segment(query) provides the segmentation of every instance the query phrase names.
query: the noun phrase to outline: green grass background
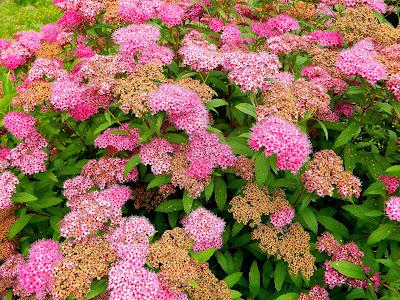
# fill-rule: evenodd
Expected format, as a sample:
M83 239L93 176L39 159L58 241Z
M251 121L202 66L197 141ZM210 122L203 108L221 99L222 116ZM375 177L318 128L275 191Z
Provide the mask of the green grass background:
M60 17L60 13L54 6L50 0L0 0L0 18L1 22L0 31L0 38L11 39L13 34L20 31L29 30L39 30L40 27L45 24L54 22Z

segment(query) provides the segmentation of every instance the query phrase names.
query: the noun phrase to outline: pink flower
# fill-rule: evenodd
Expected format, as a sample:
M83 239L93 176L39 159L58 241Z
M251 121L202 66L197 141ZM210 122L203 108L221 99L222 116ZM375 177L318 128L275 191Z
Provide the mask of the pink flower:
M291 223L293 218L294 218L295 212L296 211L292 208L284 208L280 210L271 214L270 217L270 221L274 227L282 227L286 225Z
M20 168L23 173L27 175L43 172L46 170L45 162L47 158L47 153L42 150L39 146L32 142L26 142L18 144L15 148L11 149L10 153L7 158L10 162L13 167Z
M310 289L310 290L308 294L301 294L298 299L299 300L330 300L328 292L323 288L317 285Z
M14 37L22 46L26 48L32 53L36 52L40 47L40 34L37 32L32 30L30 31L19 32L14 35Z
M73 109L82 102L83 92L83 88L79 84L74 81L70 79L59 79L54 82L51 93L50 101L56 109L65 111L66 110Z
M4 126L9 132L18 138L22 139L27 137L36 131L35 127L36 119L29 115L19 112L10 112L6 114L3 120Z
M165 2L161 4L159 11L161 21L171 26L173 26L177 25L181 23L184 17L186 8L180 4L166 3Z
M18 42L13 42L15 43L11 43L9 47L5 49L0 52L0 63L5 67L11 70L14 70L23 65L27 62L31 54L27 48L23 46Z
M158 90L150 95L149 105L153 114L162 111L166 111L170 121L174 124L177 129L185 130L190 134L198 130L207 128L208 124L208 114L198 95L191 90L175 84L163 84L159 86Z
M385 185L386 190L389 195L394 193L396 191L400 184L400 178L395 176L381 176L380 179Z
M158 10L160 6L161 2L160 0L123 0L119 1L119 5L118 10L121 17L124 21L135 23L143 23L149 20L149 19L156 18L158 14Z
M217 18L211 18L209 21L209 28L214 31L217 32L219 32L223 30L224 26L224 22L221 20Z
M395 196L391 196L387 202L386 200L386 206L385 213L390 220L399 221L400 223L400 197Z
M48 23L50 24L46 24L40 28L40 37L42 41L51 42L57 42L57 37L59 34L61 30L59 26L57 24L53 23Z
M170 171L172 157L170 155L174 150L173 145L169 143L166 139L158 138L154 138L149 144L145 144L141 146L140 153L141 162L146 165L150 165L152 171L154 175L160 175L166 173Z
M94 145L99 148L111 148L117 151L124 151L126 150L131 151L137 146L139 139L139 134L138 129L134 128L129 128L129 123L126 123L117 128L110 128L106 130L99 136L95 140ZM120 133L112 134L116 131L122 131L125 133Z
M28 76L28 81L34 81L42 79L48 77L48 78L61 79L59 80L66 78L68 74L66 70L63 67L62 62L58 60L54 60L46 58L37 58L32 65L29 71Z
M155 44L151 46L150 46L142 51L141 53L138 57L138 63L143 65L154 61L158 62L163 65L168 65L172 63L174 56L174 52L170 49L167 47L162 46Z
M400 74L393 74L395 75L391 75L386 83L387 88L392 92L399 102L400 102Z
M18 268L18 285L25 292L29 294L36 294L37 299L44 299L47 294L51 294L51 291L53 283L53 276L55 272L55 265L62 259L62 255L58 248L59 248L59 244L57 242L50 240L41 240L32 244L32 245L29 251L29 260Z
M13 204L11 197L16 191L16 185L20 184L19 183L19 179L12 173L7 171L0 174L0 209L5 209L10 207L14 205Z
M229 145L220 143L216 134L209 133L205 131L200 131L192 134L189 138L189 148L187 158L190 163L188 170L188 174L193 177L199 179L203 179L212 174L213 169L219 166L224 169L235 164L235 157Z
M342 44L342 37L339 32L317 30L312 32L308 33L308 37L312 42L316 42L325 47L334 46L341 46Z
M243 40L241 36L241 32L239 28L234 24L224 25L223 30L221 36L221 41L225 44L231 47L235 47L239 46L243 44Z
M300 28L299 24L297 20L285 14L281 14L269 19L265 22L261 23L254 23L251 28L251 30L261 37L269 37L276 36L288 31L293 30L299 30Z
M225 223L222 218L220 218L211 212L203 208L198 208L187 216L182 220L182 224L184 228L185 234L194 239L195 243L194 242L193 250L197 252L205 250L209 248L213 248L220 249L223 243L222 236L225 227Z
M386 69L382 64L375 60L377 53L374 49L374 44L372 40L368 39L365 39L358 42L351 48L344 50L340 53L339 57L336 63L336 66L338 70L346 75L351 76L357 75L361 76L365 78L372 84L374 84L378 81L386 78L387 76Z
M266 43L268 50L275 54L279 54L283 53L287 54L293 51L297 51L298 52L307 50L310 46L309 40L303 36L293 35L295 34L284 33L284 34L273 36L267 39Z
M354 113L354 108L352 104L345 102L340 102L336 104L334 108L334 112L338 114L344 115L345 117L349 117L353 115Z
M113 38L114 42L120 45L119 53L125 53L130 54L140 50L145 50L146 48L155 44L157 40L161 38L160 29L155 26L148 24L133 24L126 27L122 27L113 33Z
M297 172L300 168L308 159L311 152L311 144L306 134L300 131L300 129L295 125L289 122L274 116L273 116L256 124L253 128L249 143L249 144L252 149L259 150L264 147L264 152L267 157L275 153L277 156L277 167L281 170L289 170L293 173Z
M64 196L68 199L70 200L78 197L83 195L89 189L94 186L94 183L90 179L83 176L77 176L72 179L66 180L64 183Z
M366 5L375 10L381 13L385 13L387 8L387 6L384 1L385 0L345 0L344 2L346 6L351 7L358 5Z

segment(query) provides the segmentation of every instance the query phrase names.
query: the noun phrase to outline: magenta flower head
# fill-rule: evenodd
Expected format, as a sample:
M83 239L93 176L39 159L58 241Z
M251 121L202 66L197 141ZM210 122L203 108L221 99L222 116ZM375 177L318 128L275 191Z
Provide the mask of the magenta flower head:
M386 206L385 213L390 220L392 220L400 222L400 197L394 196L393 196L389 198L390 199L386 202Z
M269 118L257 123L253 128L249 143L250 147L255 150L259 150L263 147L266 157L276 153L277 159L277 168L281 170L289 170L295 174L308 159L312 149L311 144L306 134L302 132L297 126L287 121L275 116Z
M10 208L13 204L11 197L15 193L16 189L16 185L19 184L19 179L12 173L7 171L0 174L0 209Z
M29 115L25 114L21 112L10 112L4 117L3 121L4 123L4 127L12 134L18 138L25 138L27 137L35 131L36 131L35 127L36 119L33 117Z
M222 236L223 230L224 232L225 223L222 218L220 218L211 212L204 208L198 208L182 220L182 223L184 228L185 234L194 239L195 243L194 242L193 250L197 252L205 250L209 248L213 248L220 249L223 243Z
M136 147L139 140L139 136L138 129L134 128L129 128L129 124L127 123L117 128L110 128L106 130L99 136L95 140L94 144L96 147L105 149L106 148L110 149L117 151L122 151L126 150L131 151ZM123 131L119 134L118 131Z

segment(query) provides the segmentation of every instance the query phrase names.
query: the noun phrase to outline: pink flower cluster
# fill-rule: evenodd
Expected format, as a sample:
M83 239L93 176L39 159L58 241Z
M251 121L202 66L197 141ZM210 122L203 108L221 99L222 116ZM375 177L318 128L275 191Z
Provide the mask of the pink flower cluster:
M19 183L19 179L12 173L7 171L0 174L0 209L5 209L11 207L13 204L11 197L16 191L16 185L20 184Z
M400 102L400 74L390 75L386 83L386 85L391 92L392 92L399 102Z
M310 41L315 42L325 47L336 46L341 46L343 41L342 42L342 37L339 32L329 31L315 30L317 31L310 32L307 36Z
M220 143L216 134L209 133L205 131L200 131L193 134L189 137L189 148L187 158L190 163L188 170L188 174L193 177L199 179L203 179L210 175L211 175L213 168L220 166L223 170L235 163L235 157L229 145L223 144Z
M94 144L96 147L105 149L106 148L113 153L123 151L131 151L137 146L139 139L139 134L138 129L129 127L129 123L126 123L117 128L110 128L106 130L99 136L95 139ZM117 131L123 131L120 133Z
M100 0L53 0L53 2L57 7L65 12L65 13L61 20L66 19L70 19L70 22L66 22L66 20L58 22L66 26L75 26L79 25L80 21L87 20L94 20L103 7L103 2Z
M68 74L64 68L63 69L62 61L45 58L37 58L32 65L29 71L27 81L32 82L43 79L47 78L56 79L65 79Z
M141 162L146 165L151 165L151 170L154 175L160 175L169 172L171 167L171 162L172 158L170 154L174 152L174 148L172 144L169 143L166 139L160 138L154 138L150 143L142 145L140 149L140 154Z
M149 104L152 113L154 114L161 111L166 111L169 119L177 129L184 130L188 133L191 134L196 131L206 129L208 125L208 113L198 95L191 90L176 84L168 84L161 84L156 91L150 95Z
M368 6L374 10L375 10L381 13L385 13L387 8L387 6L384 1L385 0L345 0L344 2L347 7L352 7L358 5L364 5Z
M47 159L47 153L41 149L48 145L44 137L42 137L35 127L36 120L30 116L20 112L9 112L4 118L4 125L7 130L18 138L24 139L24 141L9 151L7 149L7 155L4 159L9 162L11 166L20 168L23 173L27 175L42 172L46 170L45 160Z
M298 300L330 300L328 292L323 288L317 285L310 289L310 290L308 294L303 293L299 296Z
M53 105L55 109L64 111L71 110L75 108L82 103L83 94L84 90L79 84L70 78L64 78L62 79L56 80L52 86L50 101L52 105Z
M53 283L53 276L55 272L55 265L62 259L62 255L59 249L59 245L57 242L50 240L41 240L32 244L32 245L29 251L29 258L27 262L18 266L18 276L17 283L24 293L29 294L35 294L38 300L43 300L47 294L51 294L51 291Z
M234 83L240 85L243 91L255 91L259 89L265 90L268 86L272 84L272 80L275 79L277 74L279 74L279 68L282 66L278 58L275 54L271 54L262 51L256 52L233 51L223 53L223 68L228 71L229 71L228 76Z
M395 176L381 176L380 178L381 182L385 184L385 187L388 194L390 195L394 193L396 191L400 184L400 178Z
M377 81L385 79L387 77L387 73L385 68L382 64L375 60L377 53L374 48L374 44L372 40L368 39L365 39L358 42L351 48L344 50L342 50L336 63L336 66L338 70L348 76L353 76L358 75L363 77L368 80L371 84L375 84Z
M280 35L270 37L266 41L266 45L269 51L275 54L279 54L283 53L287 54L294 51L298 52L307 50L310 46L309 40L307 37L295 35L293 34L285 33Z
M273 226L278 227L282 227L286 225L291 223L295 215L295 211L293 208L289 207L281 209L280 210L275 212L270 215L270 221Z
M269 19L265 22L261 23L255 23L251 26L251 30L257 34L258 36L263 37L270 38L268 37L276 36L288 31L295 30L299 30L300 26L297 20L285 14L280 14L276 16Z
M331 289L336 286L340 286L347 284L353 287L368 289L368 281L364 280L348 278L333 268L331 264L336 261L347 261L358 265L365 270L367 276L369 272L369 268L364 265L362 261L364 254L353 241L352 242L342 245L334 239L331 233L324 233L322 236L318 237L317 244L317 248L319 252L326 252L330 256L332 256L331 260L325 262L324 266L325 266L324 280L328 287ZM370 279L374 286L375 290L377 290L380 284L380 278L378 273L375 273Z
M301 74L317 85L321 86L327 90L332 90L335 94L339 94L347 88L348 84L343 80L339 78L334 77L327 71L323 68L315 65L312 65L305 67L301 70Z
M267 157L275 153L277 157L276 161L278 169L283 170L289 170L295 174L308 159L311 152L311 144L306 134L300 131L300 129L295 125L287 121L275 116L273 116L258 123L253 127L249 143L249 145L252 149L259 150L264 147L264 152Z
M345 117L349 117L353 115L355 111L353 105L347 102L340 102L336 104L334 108L334 113L345 116Z
M185 234L192 238L195 242L193 246L193 250L197 252L205 250L209 248L213 248L220 249L223 243L222 236L225 226L225 222L220 218L211 212L203 208L198 208L183 219L182 222Z
M118 8L120 17L125 21L133 23L142 23L147 21L150 19L156 18L158 14L158 10L160 6L160 0L124 0L119 2Z
M395 196L391 196L388 201L387 199L385 206L386 205L385 213L390 220L392 220L400 222L400 197Z

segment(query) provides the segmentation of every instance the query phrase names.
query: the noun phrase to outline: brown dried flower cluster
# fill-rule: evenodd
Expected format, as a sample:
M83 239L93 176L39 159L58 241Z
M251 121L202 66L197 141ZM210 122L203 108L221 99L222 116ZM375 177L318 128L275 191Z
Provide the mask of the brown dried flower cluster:
M119 0L104 0L102 1L104 8L104 13L103 18L105 22L110 23L116 24L123 25L124 22L121 20L118 9L119 5Z
M117 79L113 92L115 96L119 97L120 109L126 113L130 111L136 116L140 117L145 113L149 111L148 104L149 95L157 89L159 83L166 81L166 79L163 74L161 66L158 63L152 62L138 68L134 74L125 78Z
M57 43L56 43L45 42L41 43L40 49L35 53L35 56L38 58L44 58L53 59L59 56L63 51L62 47Z
M196 93L204 104L209 102L211 101L213 96L211 88L208 85L204 84L197 80L196 80L189 77L176 81L178 82L175 83L183 87L191 90Z
M285 14L297 19L310 20L316 18L316 8L314 4L309 2L297 1L294 5L290 5L286 10L284 10Z
M279 83L274 84L264 95L264 104L257 106L256 110L257 114L257 121L264 119L271 115L276 115L291 122L295 122L309 111L317 117L324 118L324 116L329 116L331 112L330 105L330 97L324 88L309 81L302 79L296 79L290 86L286 86Z
M233 172L236 172L234 173L247 181L251 181L253 179L254 175L254 170L255 162L252 160L244 156L238 156L235 162L235 163L232 167Z
M260 225L262 221L261 219L262 215L269 215L284 208L289 208L291 207L286 198L285 192L281 189L275 190L271 195L269 191L266 187L259 188L255 183L250 182L243 188L243 196L237 196L232 199L230 203L232 207L228 210L233 214L234 219L239 223L247 224L253 227Z
M257 117L257 121L264 119L271 115L275 115L284 119L292 122L296 122L299 118L299 113L296 107L297 100L291 91L290 87L279 83L274 83L268 90L264 95L264 104L256 106Z
M138 186L132 189L132 198L134 201L134 205L135 209L143 208L149 211L153 210L164 200L171 194L175 192L175 188L169 184L167 185L162 185L158 191L154 190L148 190L144 187Z
M315 267L314 265L315 257L309 252L309 244L310 236L299 223L294 223L285 227L279 228L268 225L260 224L252 233L252 238L259 240L259 248L271 255L275 255L278 259L282 259L288 263L290 272L296 275L300 272L304 277L309 278L313 275Z
M204 189L210 182L210 176L207 177L201 180L191 177L187 172L189 165L187 158L187 147L183 146L179 150L174 152L173 157L171 163L171 176L172 174L171 182L174 186L183 189L187 190L190 196L194 198L199 197L201 193Z
M13 241L9 241L8 238L8 234L11 228L15 222L16 222L17 218L14 213L15 212L15 208L11 207L13 208L1 209L0 210L0 260L5 260L12 255L15 254L16 243Z
M317 46L311 47L311 48L309 52L312 58L312 64L315 65L319 66L324 69L328 71L332 76L339 78L341 77L341 75L336 68L336 62L339 56L339 51L337 50L332 49L328 48L321 48Z
M87 294L90 290L91 283L95 279L100 279L108 274L109 269L116 259L116 255L105 239L93 236L79 242L73 243L65 243L61 246L64 257L56 266L56 272L54 276L53 299L64 299L68 296L72 296L79 300L87 299Z
M302 174L301 178L304 183L304 186L307 191L311 192L315 191L318 196L332 195L336 185L338 194L343 198L344 198L354 195L359 196L361 189L361 181L350 172L344 170L342 159L332 150L323 150L315 153L313 158L309 164L307 171Z
M194 242L185 235L183 229L178 227L171 230L165 231L162 237L156 242L150 245L148 260L152 266L160 270L162 275L160 277L164 284L172 290L176 289L177 292L189 292L190 299L201 300L206 300L213 299L226 300L231 299L230 292L226 284L223 280L218 280L209 268L207 263L197 263L189 256L189 252Z
M23 110L28 112L34 110L36 106L40 106L49 101L50 96L51 92L52 83L45 81L35 81L19 91L17 96L13 98L12 103L13 106L18 106L23 108Z

